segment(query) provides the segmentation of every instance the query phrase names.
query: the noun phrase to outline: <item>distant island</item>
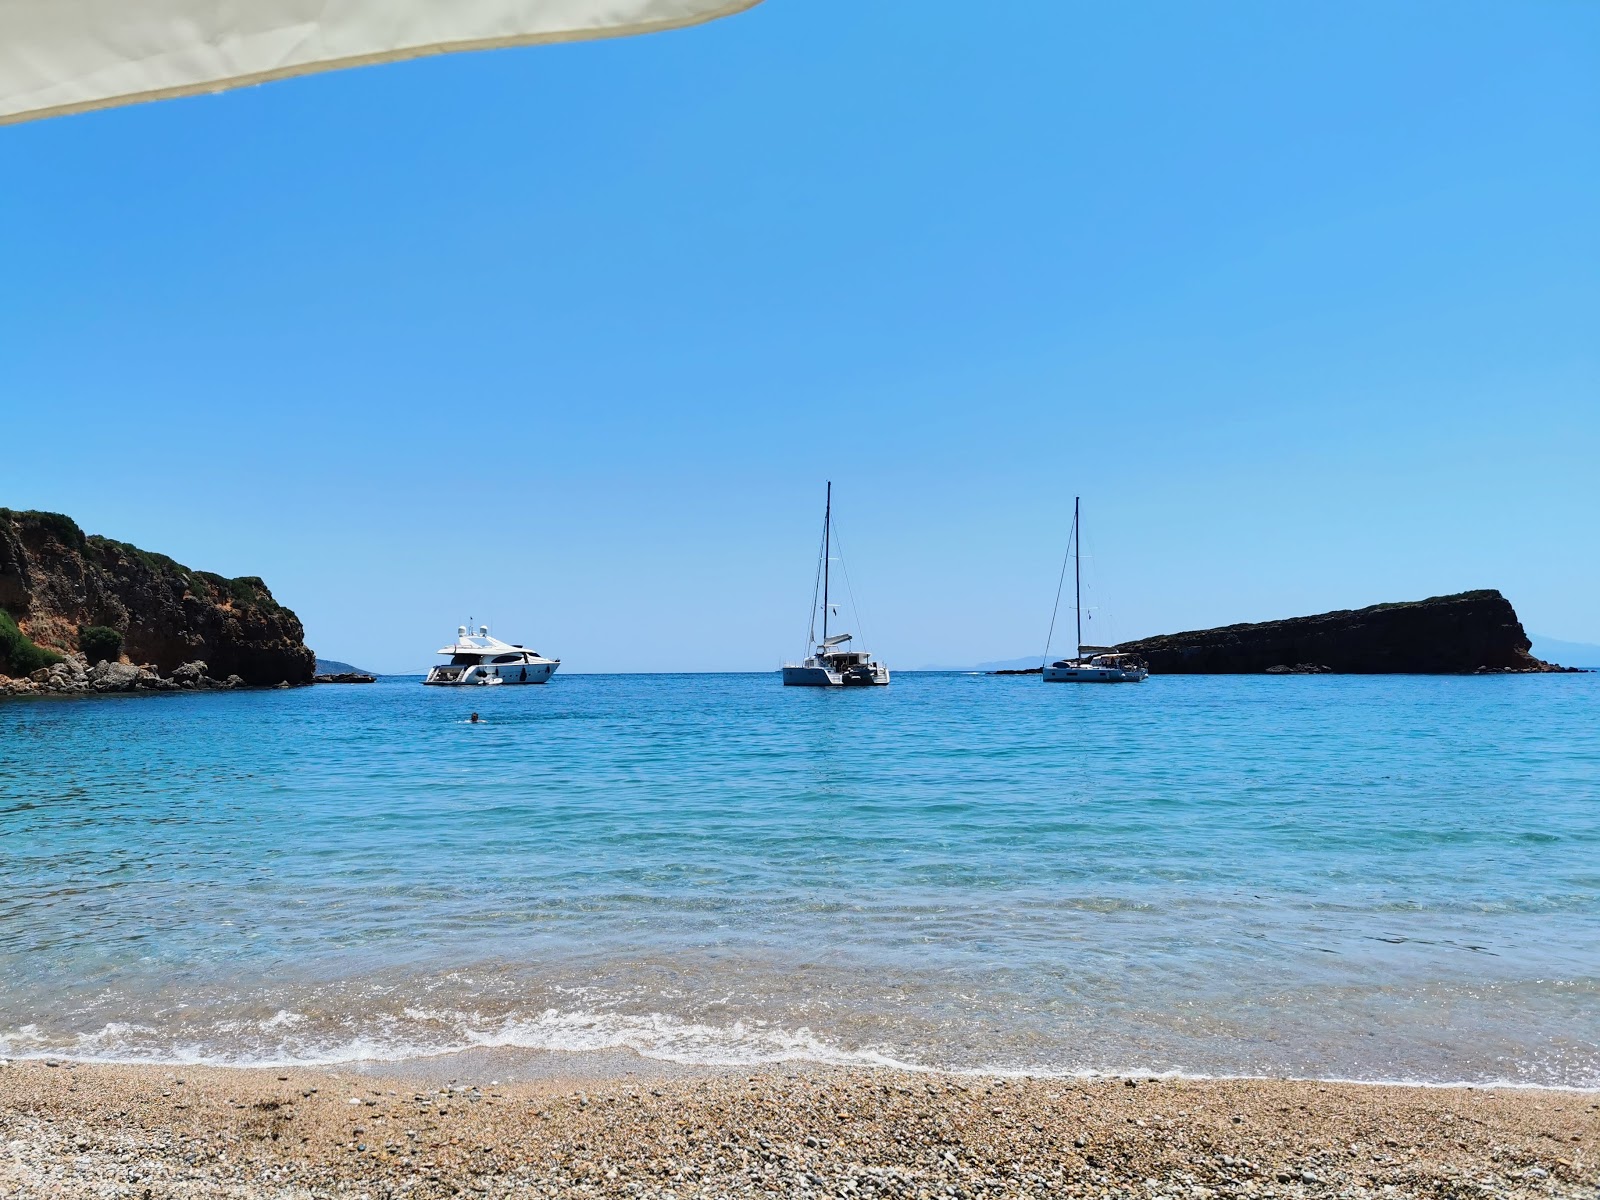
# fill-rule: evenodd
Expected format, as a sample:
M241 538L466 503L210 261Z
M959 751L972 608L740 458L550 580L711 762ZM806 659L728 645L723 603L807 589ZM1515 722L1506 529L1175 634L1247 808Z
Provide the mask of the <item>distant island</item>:
M1535 633L1529 633L1532 643L1531 653L1536 657L1551 662L1559 662L1566 667L1594 670L1600 670L1600 645L1562 640L1548 637Z
M1118 649L1141 656L1154 674L1459 674L1555 672L1565 669L1531 655L1531 642L1511 605L1498 590L1484 589L1416 601L1379 604L1360 609L1170 634L1121 643ZM996 674L1037 674L1037 668L1001 670Z
M276 601L264 581L254 576L231 578L187 567L166 556L84 531L63 514L0 508L0 695L61 694L304 685L312 681L316 661L297 615Z
M348 684L376 682L377 674L338 660L331 660L318 657L315 661L315 671L313 682L319 684Z
M364 669L342 661L316 657L315 662L314 675L318 682L323 681L323 677L358 677L364 680L375 679L378 673Z

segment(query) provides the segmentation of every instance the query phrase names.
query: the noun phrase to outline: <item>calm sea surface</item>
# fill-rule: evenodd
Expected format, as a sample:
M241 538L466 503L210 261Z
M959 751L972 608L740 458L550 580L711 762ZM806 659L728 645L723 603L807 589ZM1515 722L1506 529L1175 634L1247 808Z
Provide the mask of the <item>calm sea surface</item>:
M1047 1072L1144 1070L1600 1086L1600 675L1508 678L1154 678L1139 687L1044 686L1036 679L900 674L888 689L840 692L780 688L776 675L558 677L550 686L451 692L409 680L276 692L0 702L0 1053L252 1064L401 1058L485 1045L565 1051L626 1048L673 1062L754 1063L797 1059Z

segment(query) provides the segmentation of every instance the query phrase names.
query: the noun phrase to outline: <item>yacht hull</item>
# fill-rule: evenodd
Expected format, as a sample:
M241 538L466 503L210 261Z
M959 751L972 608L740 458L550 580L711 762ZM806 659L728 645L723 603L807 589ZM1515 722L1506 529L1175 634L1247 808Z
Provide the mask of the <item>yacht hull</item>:
M537 663L516 663L499 666L476 666L452 673L451 668L434 668L424 680L424 685L464 687L477 686L541 684L548 682L559 665L559 660Z

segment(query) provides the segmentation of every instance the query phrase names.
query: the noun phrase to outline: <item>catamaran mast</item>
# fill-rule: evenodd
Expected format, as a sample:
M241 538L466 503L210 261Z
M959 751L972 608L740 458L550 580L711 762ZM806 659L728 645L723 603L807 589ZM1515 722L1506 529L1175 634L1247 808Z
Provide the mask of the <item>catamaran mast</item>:
M824 572L823 603L823 645L826 649L828 634L829 573L831 550L831 481L827 482L825 514Z
M1080 662L1082 658L1081 560L1081 532L1079 511L1080 497L1075 497L1073 532L1075 572L1075 608L1077 619L1077 646L1075 654Z

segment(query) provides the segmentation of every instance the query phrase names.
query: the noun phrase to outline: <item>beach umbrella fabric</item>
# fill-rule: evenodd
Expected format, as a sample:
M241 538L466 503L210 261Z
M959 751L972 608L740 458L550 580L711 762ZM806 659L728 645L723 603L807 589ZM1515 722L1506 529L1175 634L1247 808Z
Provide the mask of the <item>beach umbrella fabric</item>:
M753 6L758 0L0 0L0 124L163 98L202 93L322 71L450 52L628 35L689 26Z

